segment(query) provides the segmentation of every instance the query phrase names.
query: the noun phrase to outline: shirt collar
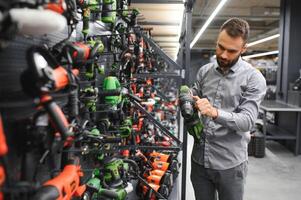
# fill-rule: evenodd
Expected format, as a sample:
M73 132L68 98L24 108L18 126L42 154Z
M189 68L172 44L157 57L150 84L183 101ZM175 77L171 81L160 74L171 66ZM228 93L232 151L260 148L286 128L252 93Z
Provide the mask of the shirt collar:
M233 73L237 72L237 71L239 68L241 64L242 60L241 55L235 65L233 65L230 69L230 71L234 72ZM215 69L219 71L220 71L219 65L218 64L216 59L215 62Z

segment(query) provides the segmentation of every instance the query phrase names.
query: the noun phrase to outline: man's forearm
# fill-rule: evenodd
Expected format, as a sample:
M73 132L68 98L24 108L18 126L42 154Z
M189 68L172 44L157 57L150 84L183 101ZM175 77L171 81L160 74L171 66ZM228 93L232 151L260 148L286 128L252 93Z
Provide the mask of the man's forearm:
M246 132L251 130L254 125L255 121L255 118L248 112L240 113L228 112L221 109L218 109L218 115L214 122L216 122L230 128L230 129L238 131Z

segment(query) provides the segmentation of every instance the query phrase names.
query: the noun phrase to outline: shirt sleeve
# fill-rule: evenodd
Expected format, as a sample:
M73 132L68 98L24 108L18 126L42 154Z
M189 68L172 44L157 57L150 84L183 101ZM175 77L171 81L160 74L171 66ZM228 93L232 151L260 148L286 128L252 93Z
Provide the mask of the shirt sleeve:
M264 78L261 73L256 71L250 78L248 82L246 90L242 96L239 106L232 112L228 112L218 108L218 116L215 120L216 122L234 130L243 132L250 131L254 125L259 113L259 108L260 104L264 97L266 92L266 82Z

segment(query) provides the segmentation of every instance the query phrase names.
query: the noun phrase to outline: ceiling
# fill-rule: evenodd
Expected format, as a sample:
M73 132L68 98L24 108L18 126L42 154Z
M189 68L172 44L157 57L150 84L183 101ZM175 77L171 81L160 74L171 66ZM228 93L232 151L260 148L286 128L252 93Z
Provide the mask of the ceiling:
M193 46L192 50L214 50L217 36L221 25L228 19L232 17L240 17L248 21L251 29L249 42L251 42L278 33L280 10L280 0L228 0L224 6L217 15L205 31L197 43ZM152 35L154 39L158 44L171 58L175 59L177 54L179 45L178 44L184 9L183 0L132 0L132 7L138 8L141 13L138 19L138 23L143 27L148 28L153 27ZM193 8L192 25L192 40L197 33L209 17L220 1L221 0L196 0ZM278 49L278 39L274 39L267 42L250 47L249 46L249 51L269 51Z
M139 10L141 14L138 18L138 24L145 28L152 28L151 33L154 40L172 59L176 58L178 52L179 44L180 31L182 23L182 19L184 10L184 5L182 0L175 1L161 0L132 0L131 7Z

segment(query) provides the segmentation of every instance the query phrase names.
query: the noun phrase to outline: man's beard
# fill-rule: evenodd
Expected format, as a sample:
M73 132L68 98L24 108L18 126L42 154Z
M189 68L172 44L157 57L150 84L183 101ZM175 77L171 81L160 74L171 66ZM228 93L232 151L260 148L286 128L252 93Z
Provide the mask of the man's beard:
M228 70L233 66L236 64L239 59L240 55L238 56L234 60L228 61L230 60L225 60L221 58L218 56L217 57L217 61L219 66L224 70Z

